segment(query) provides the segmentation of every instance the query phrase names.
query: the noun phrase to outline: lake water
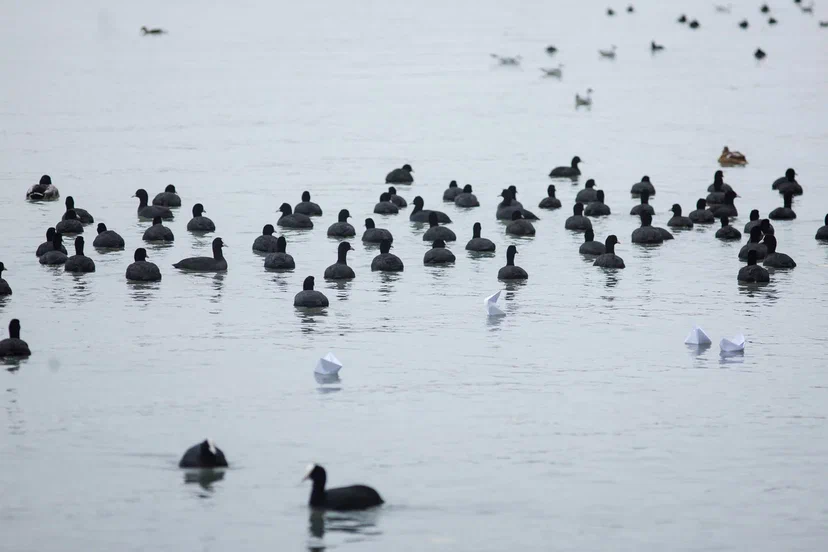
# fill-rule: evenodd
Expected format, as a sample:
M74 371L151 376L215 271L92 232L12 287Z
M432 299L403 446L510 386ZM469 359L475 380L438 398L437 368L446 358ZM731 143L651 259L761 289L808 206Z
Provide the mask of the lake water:
M15 295L0 303L0 327L17 317L34 355L0 377L0 524L3 550L673 550L822 550L828 542L828 379L824 363L828 331L828 250L812 239L828 208L824 179L828 166L828 31L793 4L779 1L772 7L780 25L768 27L755 2L735 1L732 15L716 14L711 3L636 2L637 13L607 18L600 2L325 2L57 2L7 3L0 24L0 201L0 257ZM724 172L738 193L739 230L753 207L765 215L782 201L769 185L791 165L806 191L795 203L797 221L775 223L780 248L799 264L760 289L737 286L739 244L714 240L714 228L697 228L654 250L631 245L630 187L647 173L657 187L655 224L664 226L674 201L690 211L709 185L723 144L747 153L749 166ZM340 208L349 208L358 233L382 190L386 172L407 162L414 166L416 182L399 193L445 211L454 219L456 266L424 268L422 231L401 215L374 219L395 234L394 251L407 265L401 276L370 273L374 250L353 239L355 280L339 286L322 280L324 268L335 261L337 242L324 236ZM101 254L87 246L98 272L77 278L39 265L33 252L63 212L63 204L26 204L24 191L46 172L65 195L126 238L126 251ZM175 245L148 249L164 276L158 285L129 286L123 275L147 223L135 219L137 187L154 194L175 183L184 203L172 223ZM617 233L627 269L612 274L592 266L576 252L583 238L562 228L576 192L590 176L605 190L614 215L593 222L598 240ZM298 269L288 274L267 273L250 244L284 201L295 205L304 189L326 210L311 233L285 232ZM309 461L327 466L330 486L362 482L378 488L388 504L362 515L312 515L307 508L309 485L298 483ZM211 237L194 237L184 230L194 202L202 202L226 243L229 271L217 276L178 273L170 265L183 257L209 253ZM494 215L499 191L510 184L541 218L533 239L509 239ZM232 464L219 481L195 481L176 467L183 450L210 435ZM545 195L549 170L577 154L585 160L581 184L557 183L564 209L547 213L533 208ZM297 313L291 302L308 274L332 302L324 314ZM439 200L450 179L473 185L482 207L464 212ZM495 258L472 259L462 250L476 220L499 248ZM495 277L512 242L529 282L504 287ZM344 362L339 384L318 384L312 366L330 350ZM703 325L715 346L697 354L682 343L692 324ZM716 342L742 332L748 337L744 356L721 358ZM500 288L507 317L487 320L481 300ZM594 88L593 110L574 110L574 94ZM523 55L522 68L498 67L488 55ZM539 67L565 63L563 80L543 79ZM694 32L674 22L682 10L703 24ZM165 27L165 37L141 37L140 25ZM599 59L597 49L618 45L616 61ZM769 54L761 64L751 56L758 46ZM651 56L651 38L668 48ZM551 43L561 50L553 59L543 51ZM745 16L752 26L744 32L735 25Z

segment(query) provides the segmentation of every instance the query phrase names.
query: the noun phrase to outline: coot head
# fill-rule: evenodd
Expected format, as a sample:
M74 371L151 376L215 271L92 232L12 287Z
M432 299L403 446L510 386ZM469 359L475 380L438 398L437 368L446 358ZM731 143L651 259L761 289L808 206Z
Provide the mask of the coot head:
M135 193L133 197L138 197L141 202L142 203L146 203L148 199L148 195L145 189L138 189Z
M373 219L371 218L366 218L365 221L365 228L367 229L371 229L375 228L375 223Z
M19 339L20 333L20 323L19 319L11 319L9 326L9 330L10 338L15 339Z
M594 179L588 179L585 184L585 187L588 188L593 188L595 187L595 183Z
M681 206L678 204L674 204L671 208L671 210L675 216L681 216L682 210Z
M301 196L302 203L303 202L309 202L311 198L310 194L308 191L304 191Z
M404 164L401 168L409 172L413 172L413 169L410 164Z
M725 194L725 203L728 204L733 204L733 201L739 196L732 190L728 190Z
M438 239L438 240L433 241L432 248L436 249L439 248L445 248L445 242L442 240Z
M379 201L382 202L390 202L391 200L391 195L389 192L385 192L380 195Z
M64 217L65 215L66 220L76 220L77 218L76 213L74 209L70 209L65 213Z
M49 227L47 230L46 235L47 241L52 241L57 230L53 227Z
M428 220L430 227L434 227L439 225L439 223L438 216L436 212L433 211L429 213Z
M482 227L480 223L476 222L473 226L473 238L479 238L481 233ZM828 215L826 215L826 223L828 226Z
M578 168L578 164L582 162L581 158L578 156L574 156L571 161L571 167L574 168Z
M458 186L457 182L454 180L452 180L449 184L449 188L457 188Z
M67 209L67 210L71 210L75 208L75 205L74 200L72 196L67 196L65 200L65 205Z
M515 245L510 245L507 249L506 255L507 257L507 265L511 265L510 266L514 264L514 258L518 251Z
M225 245L221 237L216 237L212 242L212 248L214 253L219 252L220 252L222 247L228 247Z
M77 236L74 243L75 247L76 255L83 256L83 254L84 246L85 242L82 236Z
M380 243L380 250L381 254L386 254L390 252L391 246L391 241L387 239L383 239Z
M763 240L763 244L764 243L767 249L767 253L770 254L775 253L777 246L777 241L774 235L766 235Z
M643 182L650 182L650 177L646 175L641 178L642 183Z
M314 289L314 284L315 280L313 276L310 276L306 277L303 283L303 290L306 291L310 291Z
M696 209L699 210L704 210L706 207L706 200L704 199L698 199L696 205Z
M388 193L392 195L396 195L397 193L397 191L395 187L394 186L390 186L388 190Z
M515 199L517 195L517 189L515 185L510 185L508 188L509 193L510 193L512 198Z
M790 181L794 181L796 173L795 173L794 169L790 168L789 167L786 171L785 175L787 180Z
M162 224L162 217L158 216L153 218L153 226Z
M752 209L750 213L750 221L754 221L759 220L760 216L759 211L755 209Z
M107 231L107 228L105 224L103 223L99 223L97 226L97 233L100 234Z
M206 212L202 204L198 203L197 203L193 206L192 211L193 217L198 217L202 216L202 214Z
M468 184L463 187L463 193L470 194L472 193L472 186Z
M47 186L51 185L52 183L51 177L48 175L44 175L40 178L39 183L40 185Z
M422 197L420 196L416 196L413 201L414 206L421 210L424 205L424 201Z
M556 190L556 189L555 185L549 185L547 188L548 197L555 198Z
M263 227L262 234L262 235L269 236L271 236L275 231L275 227L271 224L267 224Z
M165 187L165 192L168 193L176 193L176 189L174 185L170 184Z
M303 476L303 481L307 480L311 480L315 485L320 485L323 487L325 486L327 477L326 472L324 468L316 464L308 465L307 471L304 477ZM314 278L308 277L312 280Z
M292 213L292 208L288 203L284 203L280 206L279 210L282 214L284 216L291 215Z
M584 208L583 204L580 202L576 202L574 206L573 207L573 213L575 216L579 216L583 214Z
M753 249L748 252L747 259L747 263L749 266L754 265L756 265L757 261L757 251Z
M721 170L717 170L714 174L714 183L723 183L723 171Z
M338 253L341 259L344 259L347 254L347 252L353 250L353 248L348 241L343 241L338 246Z
M141 262L146 261L147 257L147 252L145 248L137 248L134 254L134 261L137 262Z
M614 246L621 243L618 240L616 235L609 235L605 241L605 248L607 253L614 253Z

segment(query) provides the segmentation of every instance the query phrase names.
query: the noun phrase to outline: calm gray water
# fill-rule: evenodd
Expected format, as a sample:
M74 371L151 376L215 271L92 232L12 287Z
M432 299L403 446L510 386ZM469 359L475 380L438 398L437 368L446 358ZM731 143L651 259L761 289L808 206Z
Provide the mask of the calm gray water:
M638 13L607 18L600 2L393 2L239 2L218 7L198 2L7 2L0 23L0 201L0 254L15 295L0 304L0 327L17 316L34 356L0 375L0 524L3 550L667 550L821 550L828 544L828 378L825 367L828 250L812 239L826 212L828 30L790 2L772 6L780 25L768 28L753 1L736 1L731 15L716 14L711 3L636 2ZM655 224L664 226L674 201L690 211L711 180L723 144L748 154L747 168L725 170L725 180L737 189L740 230L752 207L766 213L782 201L769 185L792 165L807 194L796 201L797 221L775 223L779 246L800 265L759 290L736 285L738 244L720 243L709 228L696 229L657 249L632 247L629 186L648 173L657 187ZM422 232L402 215L374 218L391 232L407 271L393 278L369 272L375 251L354 240L356 280L340 286L324 282L321 272L336 259L336 243L324 235L340 208L349 208L360 234L390 170L409 161L417 181L399 192L411 202L416 194L454 218L456 267L424 268ZM549 170L579 154L614 213L593 223L598 237L617 233L628 269L608 274L577 255L582 236L562 229L579 186L558 182L562 211L540 213L535 239L509 240L493 214L501 188L514 184L528 209L545 196ZM24 191L46 172L65 195L126 238L126 252L99 254L87 246L99 270L78 278L38 265L33 251L64 211L62 203L27 205ZM165 276L159 285L132 286L123 277L146 223L136 221L134 191L141 186L153 195L174 182L185 202L174 220L175 245L148 249ZM292 274L268 274L250 245L283 201L295 204L306 189L326 212L310 233L285 233L298 269ZM306 505L310 486L298 483L309 461L326 465L331 486L361 482L376 486L388 504L369 514L312 516ZM208 254L210 238L194 237L184 230L194 202L202 202L226 243L230 270L219 276L177 273L170 264L195 253ZM233 465L220 481L193 483L176 466L182 451L208 435L216 439ZM744 357L721 359L716 345L696 355L682 341L696 322L715 339L744 332L748 341ZM291 302L308 274L332 301L325 314L297 314ZM466 212L439 201L451 179L472 184L483 206ZM511 242L530 278L525 285L501 286L495 277ZM496 258L472 259L462 250L476 220L498 247ZM316 360L330 350L344 363L339 384L319 385L311 373ZM487 321L481 299L500 288L507 317ZM523 54L523 68L495 67L489 53ZM574 94L594 87L594 109L574 111ZM565 63L563 81L542 79L538 67ZM695 33L673 22L683 10L703 24ZM166 27L166 37L140 37L140 25ZM599 60L596 49L618 45L617 61ZM648 52L651 38L668 46L658 57ZM770 56L759 65L751 54L760 45ZM561 48L554 60L543 52L548 43ZM735 25L745 15L753 26L742 32Z

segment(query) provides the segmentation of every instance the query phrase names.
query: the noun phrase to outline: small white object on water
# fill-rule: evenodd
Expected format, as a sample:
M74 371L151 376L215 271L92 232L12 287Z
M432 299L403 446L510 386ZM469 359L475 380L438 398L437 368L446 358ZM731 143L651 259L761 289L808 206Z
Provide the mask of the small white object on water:
M323 375L336 375L343 366L341 362L336 357L332 352L328 352L324 357L319 359L314 370L315 373Z
M484 303L488 316L505 316L506 313L498 307L497 302L502 291L499 291L494 294L484 299Z
M745 347L745 339L744 335L740 334L730 339L726 338L722 338L720 342L720 348L723 353L734 353L743 352Z
M690 345L710 345L712 342L708 335L704 331L700 326L695 326L690 332L685 340L685 344Z

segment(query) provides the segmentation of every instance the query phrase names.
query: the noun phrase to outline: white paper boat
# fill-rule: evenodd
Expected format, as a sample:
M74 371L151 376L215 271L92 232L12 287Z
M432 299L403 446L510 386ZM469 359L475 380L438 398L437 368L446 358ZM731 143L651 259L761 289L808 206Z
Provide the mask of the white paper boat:
M690 332L685 340L685 344L690 345L710 345L712 342L708 335L704 331L700 326L695 326Z
M314 370L315 374L328 375L336 375L342 367L342 363L337 359L333 353L329 352L325 357L319 359Z
M740 334L730 339L726 338L722 338L720 342L720 348L722 352L726 353L730 353L743 352L745 347L745 336Z
M494 294L484 299L484 303L488 316L505 316L505 312L497 306L497 302L502 291L499 291Z

